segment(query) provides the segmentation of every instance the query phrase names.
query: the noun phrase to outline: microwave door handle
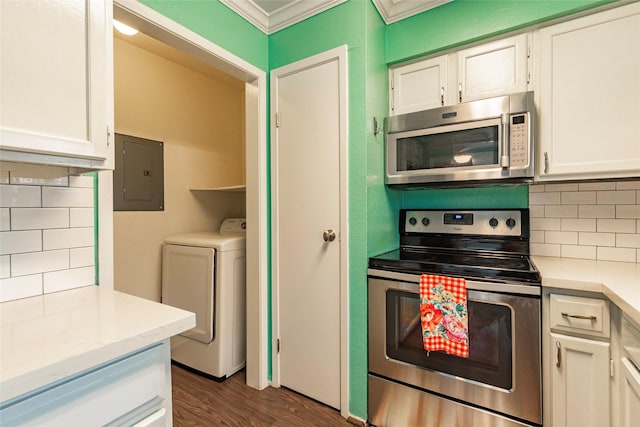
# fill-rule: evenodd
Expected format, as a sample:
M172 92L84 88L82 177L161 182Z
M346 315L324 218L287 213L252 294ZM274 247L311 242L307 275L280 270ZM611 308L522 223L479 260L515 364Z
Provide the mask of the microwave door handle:
M509 114L505 113L501 115L502 133L502 154L500 160L500 166L503 168L508 168L510 163L509 154L509 147L510 143L509 132Z

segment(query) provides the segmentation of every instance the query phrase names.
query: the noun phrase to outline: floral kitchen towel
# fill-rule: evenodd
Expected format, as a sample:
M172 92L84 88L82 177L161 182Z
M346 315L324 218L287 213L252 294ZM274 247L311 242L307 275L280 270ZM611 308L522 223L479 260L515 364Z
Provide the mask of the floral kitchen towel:
M468 358L469 344L466 281L460 278L422 274L420 282L420 312L423 337L423 346L426 351L444 351L449 354L461 357Z

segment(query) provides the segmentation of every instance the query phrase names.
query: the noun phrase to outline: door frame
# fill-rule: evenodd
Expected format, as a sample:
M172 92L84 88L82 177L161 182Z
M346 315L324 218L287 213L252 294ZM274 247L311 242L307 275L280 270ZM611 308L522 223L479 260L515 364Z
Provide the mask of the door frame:
M349 240L348 227L348 161L347 157L348 133L348 102L347 93L348 81L347 44L275 69L270 72L271 140L271 212L272 296L272 385L280 388L280 360L277 341L280 329L279 320L279 256L278 219L279 215L278 196L278 129L276 125L276 113L278 109L278 100L277 96L279 79L300 71L337 60L338 61L340 109L339 149L340 225L339 235L340 255L340 381L340 412L343 417L349 418L349 319L348 244Z
M268 294L267 153L266 123L267 119L267 73L167 17L135 0L114 0L113 11L114 18L126 23L157 39L245 82L246 182L246 212L247 222L252 225L246 231L247 249L247 346L246 379L247 384L260 390L268 386ZM99 285L113 289L114 285L112 186L112 171L99 172L98 198L99 236L108 236L98 241L99 259Z

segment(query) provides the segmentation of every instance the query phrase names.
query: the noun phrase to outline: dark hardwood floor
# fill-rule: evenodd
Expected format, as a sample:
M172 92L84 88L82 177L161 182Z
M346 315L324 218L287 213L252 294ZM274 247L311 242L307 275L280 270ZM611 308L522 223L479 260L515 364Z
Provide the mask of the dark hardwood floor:
M269 426L291 427L316 426L354 426L340 416L339 411L285 388L266 388L262 392L245 385L245 371L239 372L223 382L217 382L175 365L172 365L173 420L175 427L208 426L254 426L258 427Z

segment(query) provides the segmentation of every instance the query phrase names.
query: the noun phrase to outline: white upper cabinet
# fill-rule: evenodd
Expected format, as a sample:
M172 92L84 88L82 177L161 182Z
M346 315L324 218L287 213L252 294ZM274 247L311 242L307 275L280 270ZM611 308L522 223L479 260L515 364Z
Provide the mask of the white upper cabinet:
M64 1L0 1L1 68L0 91L0 146L2 159L98 168L110 167L109 143L113 132L113 89L112 34L111 30L112 4L111 0L68 0Z
M448 95L446 91L448 84L447 80L448 56L444 55L392 69L390 77L391 86L391 115L396 115L438 107L449 103Z
M539 86L535 89L539 120L538 180L628 177L640 175L640 2L620 7L541 29L537 34L536 70Z
M390 68L391 95L390 115L397 115L442 106L518 92L523 92L529 90L529 56L528 33L514 36L475 46L448 54Z
M458 102L462 102L493 97L511 93L524 92L528 90L529 79L528 60L529 56L528 37L527 33L466 49L457 53L458 62Z

